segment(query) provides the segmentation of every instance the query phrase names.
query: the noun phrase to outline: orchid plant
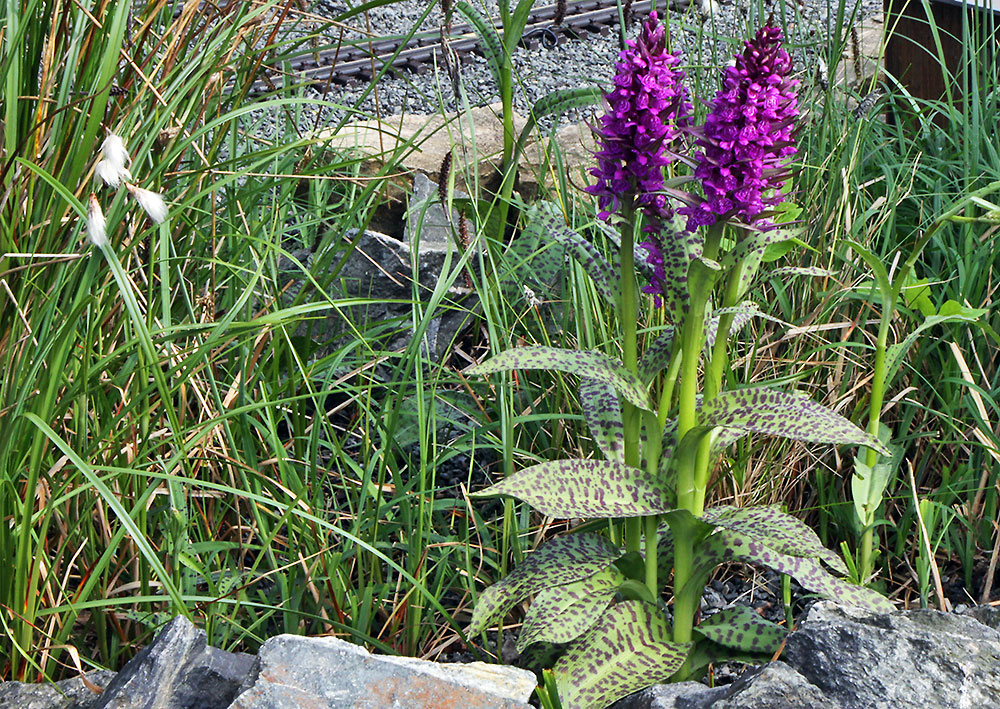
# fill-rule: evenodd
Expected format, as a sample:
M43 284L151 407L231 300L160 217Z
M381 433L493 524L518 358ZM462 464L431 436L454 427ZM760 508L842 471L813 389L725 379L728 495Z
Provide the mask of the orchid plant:
M785 203L799 110L789 55L782 47L782 32L769 24L758 31L725 73L703 126L694 127L679 54L668 52L666 32L654 11L622 53L600 126L595 183L588 191L598 198L600 217L620 230L620 251L610 264L584 237L567 227L557 211L537 205L527 226L568 246L590 275L596 289L618 313L622 337L622 361L597 352L531 346L505 351L469 371L480 376L519 369L548 369L579 376L582 411L603 459L556 460L526 468L477 494L514 496L550 517L609 519L611 534L570 533L543 544L506 577L481 593L468 632L478 634L532 596L516 646L523 652L533 646L553 649L553 674L564 706L601 707L656 682L689 677L720 658L769 658L780 646L786 631L738 605L696 623L696 612L708 577L719 564L736 561L771 567L818 595L880 611L893 610L887 598L841 579L849 573L842 559L824 547L810 527L775 508L704 507L714 460L725 448L748 434L779 436L811 443L856 445L887 455L885 443L803 395L765 382L724 390L729 338L751 319L771 317L746 299L769 247L793 239L794 206ZM651 295L668 323L640 354L638 345L639 293ZM693 167L692 181L701 185L699 196L680 190L683 180L674 176L685 163ZM671 568L672 614L660 601ZM649 282L640 290L637 271ZM814 269L787 269L804 276Z

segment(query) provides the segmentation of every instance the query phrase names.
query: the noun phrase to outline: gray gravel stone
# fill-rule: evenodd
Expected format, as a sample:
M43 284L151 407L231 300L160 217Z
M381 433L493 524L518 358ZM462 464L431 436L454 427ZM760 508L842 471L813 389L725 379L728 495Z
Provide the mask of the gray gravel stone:
M783 662L778 661L769 664L759 671L747 674L732 685L725 697L711 705L712 709L841 709L841 705L832 699L825 696L822 691L793 668Z

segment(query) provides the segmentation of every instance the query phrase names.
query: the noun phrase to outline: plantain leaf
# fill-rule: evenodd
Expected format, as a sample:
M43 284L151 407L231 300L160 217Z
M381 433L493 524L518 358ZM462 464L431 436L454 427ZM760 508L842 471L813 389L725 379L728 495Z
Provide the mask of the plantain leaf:
M777 436L815 443L847 444L867 446L885 455L889 455L889 449L876 438L866 433L843 417L800 394L763 388L723 391L699 409L699 430L716 426L739 429L760 434Z
M696 549L692 579L703 580L711 570L722 563L740 561L764 566L793 577L803 588L840 603L857 606L879 613L891 612L895 609L888 599L872 590L843 581L824 570L819 561L813 558L788 555L770 549L764 544L723 528L719 528Z
M563 706L575 709L603 709L613 702L634 692L666 680L682 666L690 648L690 643L677 644L670 641L670 630L662 613L652 605L638 601L626 601L610 607L590 632L572 643L553 668Z
M459 0L453 7L470 23L480 41L480 45L497 88L501 87L501 69L505 62L504 48L496 28L474 7L464 0Z
M849 573L841 557L824 546L814 531L802 521L781 511L775 506L763 506L743 508L728 506L718 506L706 511L702 517L705 522L726 529L762 543L778 552L794 556L816 557L821 559L838 572L844 575Z
M573 583L547 588L537 594L525 617L517 643L516 649L521 652L529 645L537 642L560 643L569 643L587 632L597 621L614 598L617 588L625 579L624 574L613 564L591 577Z
M609 263L592 244L575 231L567 227L561 215L551 214L540 215L543 227L550 237L567 247L572 255L583 267L593 282L596 290L612 306L618 306L619 288L619 277Z
M507 576L481 593L475 606L467 634L472 635L478 634L491 624L501 619L516 605L532 594L549 587L573 583L597 573L609 566L621 555L621 551L605 537L597 534L571 534L548 541L531 554Z
M765 654L773 654L779 648L787 633L785 628L763 619L757 612L747 606L737 605L721 611L702 621L693 631L718 644L742 652Z
M615 390L608 383L587 377L582 377L580 387L580 401L584 415L595 441L607 460L624 464L624 428L621 409Z
M598 380L611 385L639 409L651 410L646 388L636 375L626 369L622 364L599 352L573 350L542 346L532 346L507 350L486 361L467 370L468 374L482 375L518 369L539 369L559 371Z
M509 495L529 503L536 509L546 515L559 518L591 517L596 518L645 516L667 511L666 492L657 478L646 471L610 461L570 459L542 463L520 471L502 481L474 494L476 496Z
M638 364L638 370L639 378L645 383L649 383L657 374L668 366L672 353L674 337L674 328L668 326L647 346Z

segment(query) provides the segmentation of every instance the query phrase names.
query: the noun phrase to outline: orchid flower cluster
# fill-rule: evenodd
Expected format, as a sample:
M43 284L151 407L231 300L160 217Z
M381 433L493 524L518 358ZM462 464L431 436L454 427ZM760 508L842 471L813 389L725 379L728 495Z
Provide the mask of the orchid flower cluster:
M136 186L128 166L131 160L123 139L110 131L101 146L102 157L94 166L94 182L117 190L123 185L153 222L158 224L164 222L168 212L165 202L159 193ZM89 241L95 246L100 248L108 245L106 230L106 219L99 201L95 193L91 192L88 202L87 232Z
M580 405L602 459L552 460L521 470L478 494L513 496L552 518L609 520L609 533L569 533L541 545L507 576L480 594L469 629L470 636L501 620L516 606L532 597L517 643L522 655L545 650L564 707L602 707L653 683L693 676L726 657L768 659L781 645L786 630L737 605L696 623L696 613L708 577L719 564L737 561L771 567L818 595L880 611L892 610L891 602L875 592L846 582L847 566L801 521L775 508L704 507L715 460L729 446L746 435L779 436L812 443L859 445L886 455L884 443L801 394L765 382L725 389L729 339L754 317L771 318L745 297L753 286L768 247L796 237L785 201L799 110L791 59L782 46L782 32L768 23L746 45L724 74L703 126L695 126L679 54L668 52L667 34L654 11L620 56L613 88L605 97L606 112L596 130L600 146L589 193L597 197L600 217L621 228L617 270L582 235L567 227L557 210L541 205L530 215L552 239L570 246L616 314L621 328L621 362L599 352L537 347L510 349L471 369L469 373L488 374L519 369L549 369L580 376ZM636 271L644 273L667 324L638 352L639 291ZM681 168L693 166L687 192ZM672 598L669 615L661 601Z

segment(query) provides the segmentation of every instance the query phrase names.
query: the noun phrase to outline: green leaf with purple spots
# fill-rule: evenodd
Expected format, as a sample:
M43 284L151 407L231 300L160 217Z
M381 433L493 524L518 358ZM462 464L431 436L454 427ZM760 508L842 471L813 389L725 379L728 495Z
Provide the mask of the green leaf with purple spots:
M618 586L625 580L625 576L614 564L592 576L577 582L544 589L537 594L524 619L516 647L519 653L532 643L542 642L566 644L573 641L592 628L614 598Z
M541 463L515 473L506 479L474 494L474 496L508 495L527 502L543 514L558 518L583 518L634 517L661 513L668 510L667 493L659 479L646 471L614 462L579 459L571 459Z
M575 231L567 227L562 215L550 214L539 214L543 231L570 250L571 255L578 261L590 277L597 291L613 306L618 305L619 289L619 277L609 263L592 244Z
M889 455L889 451L884 444L843 417L800 394L764 388L752 388L722 392L699 409L699 431L716 426L739 429L759 434L778 436L815 443L846 444L867 446L885 455Z
M671 641L668 623L662 613L652 605L639 601L627 601L610 606L592 631L572 643L553 668L562 705L576 709L603 709L612 703L634 692L667 680L683 665L691 643L676 644Z
M744 652L767 654L773 654L779 648L787 633L783 627L770 622L764 619L749 606L737 605L720 611L704 620L693 630L704 637L722 646Z
M833 272L829 270L818 267L783 267L768 271L768 277L772 278L776 277L795 276L822 277L832 276Z
M727 314L733 314L729 332L729 338L749 323L755 316L787 327L790 325L780 319L763 312L757 304L750 302L746 302L740 305L728 308L723 308L713 311L710 317L706 320L705 333L706 342L705 346L707 351L714 345L721 316Z
M612 564L623 552L604 536L593 534L571 534L550 540L529 555L506 577L480 593L466 634L474 636L501 619L516 605L532 594L547 588L576 582L598 573Z
M769 548L764 544L723 528L718 528L716 532L707 538L695 551L693 579L705 579L710 571L720 564L735 561L740 561L767 567L792 577L805 589L840 603L857 606L879 613L890 612L896 609L888 599L872 590L846 582L828 573L815 558L786 555Z
M624 465L624 429L621 408L616 392L608 383L587 377L582 377L580 385L580 395L581 407L595 442L607 459Z
M531 346L507 350L486 361L467 370L468 374L482 375L518 369L541 369L558 371L599 380L612 386L630 402L641 409L651 410L646 388L636 375L629 371L619 362L599 352L573 350L542 346Z
M674 327L667 327L646 347L638 364L639 378L644 382L648 383L661 371L669 365L672 353L674 338Z
M841 557L824 546L814 531L802 521L781 511L775 506L763 506L740 508L729 506L717 506L706 511L701 518L707 523L730 530L747 538L759 541L778 552L794 556L814 557L821 559L837 572L847 576L848 570Z

